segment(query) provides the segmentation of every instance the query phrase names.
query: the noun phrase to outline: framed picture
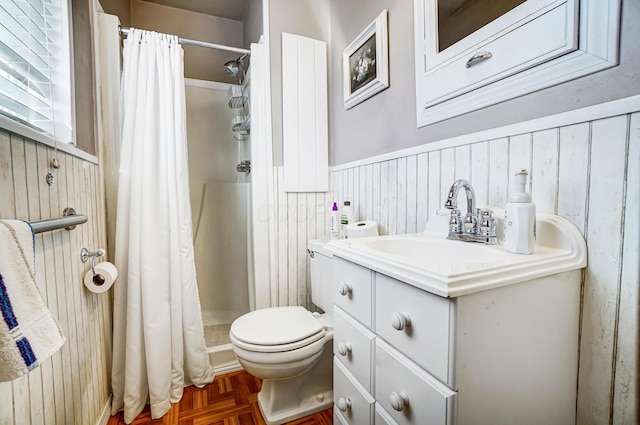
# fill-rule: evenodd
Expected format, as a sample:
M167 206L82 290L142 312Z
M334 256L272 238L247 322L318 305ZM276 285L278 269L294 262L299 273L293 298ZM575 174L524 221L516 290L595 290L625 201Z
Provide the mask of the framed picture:
M343 52L343 88L345 109L349 109L385 89L389 87L388 40L388 13L385 8L377 18L363 30L360 34Z

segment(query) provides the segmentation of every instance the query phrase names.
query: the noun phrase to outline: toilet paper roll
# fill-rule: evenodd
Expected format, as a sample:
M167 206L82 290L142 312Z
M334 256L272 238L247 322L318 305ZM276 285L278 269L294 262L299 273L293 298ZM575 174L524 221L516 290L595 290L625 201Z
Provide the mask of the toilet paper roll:
M101 262L94 266L95 273L95 277L91 269L87 271L84 277L84 284L89 291L96 293L103 293L110 289L116 279L117 279L118 273L117 269L114 264L107 262Z
M347 238L351 239L364 237L375 236L379 235L376 221L361 221L359 222L355 222L347 225Z

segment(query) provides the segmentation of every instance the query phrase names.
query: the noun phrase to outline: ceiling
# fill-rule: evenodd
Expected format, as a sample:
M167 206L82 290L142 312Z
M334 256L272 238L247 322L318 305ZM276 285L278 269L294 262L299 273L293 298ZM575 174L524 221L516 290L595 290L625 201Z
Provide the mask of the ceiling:
M238 21L242 21L247 0L144 0L148 2L190 11L214 16Z

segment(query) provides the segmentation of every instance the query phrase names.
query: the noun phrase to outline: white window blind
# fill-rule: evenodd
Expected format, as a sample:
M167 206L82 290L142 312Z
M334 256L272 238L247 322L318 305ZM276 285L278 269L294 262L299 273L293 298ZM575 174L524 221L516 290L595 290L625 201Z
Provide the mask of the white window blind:
M66 0L1 0L0 5L0 125L25 136L40 139L39 135L68 143L73 142L72 97L69 25L69 12Z

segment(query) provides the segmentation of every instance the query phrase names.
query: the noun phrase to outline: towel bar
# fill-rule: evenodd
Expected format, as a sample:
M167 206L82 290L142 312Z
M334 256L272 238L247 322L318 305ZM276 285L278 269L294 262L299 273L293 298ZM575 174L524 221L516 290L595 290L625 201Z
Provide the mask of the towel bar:
M54 219L50 219L32 222L30 223L34 233L41 233L62 228L69 230L73 230L77 224L82 224L88 221L87 215L77 214L73 208L68 207L63 210L63 217Z

